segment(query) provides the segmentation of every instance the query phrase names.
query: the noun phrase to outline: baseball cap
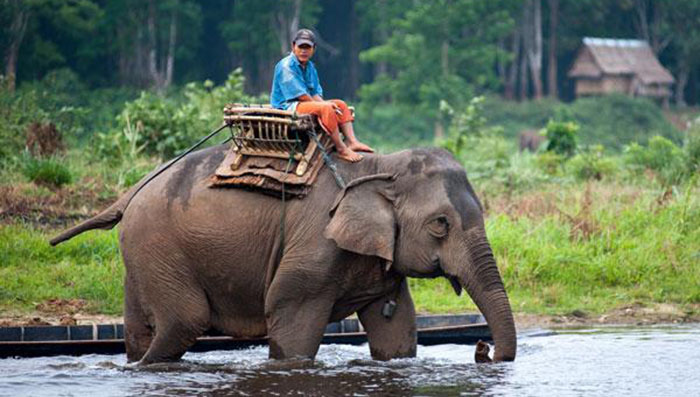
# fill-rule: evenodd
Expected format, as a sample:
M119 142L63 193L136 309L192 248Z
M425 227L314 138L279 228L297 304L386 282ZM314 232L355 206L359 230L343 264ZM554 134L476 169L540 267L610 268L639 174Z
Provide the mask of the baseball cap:
M307 29L301 29L296 32L293 42L297 45L307 44L315 47L315 35L311 30Z

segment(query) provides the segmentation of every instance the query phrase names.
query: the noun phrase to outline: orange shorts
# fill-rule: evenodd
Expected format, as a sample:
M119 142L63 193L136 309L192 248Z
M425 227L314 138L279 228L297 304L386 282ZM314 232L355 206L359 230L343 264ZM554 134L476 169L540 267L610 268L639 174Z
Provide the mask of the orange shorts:
M350 110L345 102L341 100L334 99L321 102L309 101L300 102L297 104L296 111L300 114L313 114L318 117L322 126L326 132L330 133L338 130L339 125L341 125L347 122L352 122L354 119ZM333 102L341 109L342 114L338 114L334 109Z

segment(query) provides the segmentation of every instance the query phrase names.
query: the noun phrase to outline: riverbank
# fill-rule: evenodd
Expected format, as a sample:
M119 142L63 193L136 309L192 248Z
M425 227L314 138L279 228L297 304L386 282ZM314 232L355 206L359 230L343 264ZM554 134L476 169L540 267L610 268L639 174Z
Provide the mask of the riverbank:
M637 304L620 307L600 315L592 315L581 311L560 315L550 315L514 312L515 323L519 331L540 328L552 329L609 325L633 325L637 326L663 324L700 323L700 305L683 306L671 304L658 304L647 306ZM34 311L26 313L3 313L0 317L0 326L63 325L116 324L123 323L123 317L97 314L83 313L75 310L76 302L67 301L55 305L55 309L51 311Z

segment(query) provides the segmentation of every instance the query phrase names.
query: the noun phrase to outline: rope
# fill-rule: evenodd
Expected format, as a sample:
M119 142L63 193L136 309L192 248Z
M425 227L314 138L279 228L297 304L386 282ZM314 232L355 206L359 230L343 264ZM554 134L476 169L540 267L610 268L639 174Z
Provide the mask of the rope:
M335 179L338 186L343 190L346 186L344 181L338 172L335 162L331 158L328 154L326 148L322 145L314 128L308 130L308 134L314 141L317 145L321 153L322 157L324 161L331 171Z
M295 139L295 144L290 152L290 156L285 170L285 174L284 178L282 182L282 207L280 223L280 240L279 257L282 258L284 250L285 244L285 235L286 227L285 229L286 211L286 195L285 188L286 184L285 182L289 173L290 167L294 159L298 146L300 142L298 139Z
M135 196L149 183L177 162L207 141L217 134L227 126L227 124L222 125L203 138L194 145L178 156L162 168L157 171L152 175L142 184L138 187L134 193L129 199L125 207L124 208L126 209ZM230 138L224 142L225 144Z

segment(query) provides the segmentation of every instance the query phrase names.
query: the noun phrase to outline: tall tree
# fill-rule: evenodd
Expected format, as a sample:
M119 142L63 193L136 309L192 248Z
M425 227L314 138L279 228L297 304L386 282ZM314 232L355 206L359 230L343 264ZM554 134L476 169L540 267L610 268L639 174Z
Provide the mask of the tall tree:
M314 28L316 21L316 16L320 10L317 0L238 0L234 4L230 15L224 18L219 26L222 35L228 43L234 57L234 64L242 66L247 78L248 89L257 93L268 91L271 85L272 73L275 64L281 56L289 52L292 39L294 34L299 27ZM326 45L321 36L317 36L320 46Z
M396 23L387 42L364 51L360 56L363 61L373 63L386 62L388 71L385 75L377 76L373 83L364 85L360 89L360 97L369 103L378 103L388 100L397 106L409 106L412 112L420 112L436 122L441 101L446 101L455 106L462 106L476 90L498 89L501 81L493 69L503 55L499 43L510 34L514 22L506 10L514 1L457 0L423 1L416 0L412 2L404 17Z
M674 98L677 105L682 107L686 106L687 102L685 96L685 91L692 72L700 70L700 31L697 29L688 29L689 26L700 26L700 3L694 0L674 0L669 2L668 23L673 35L672 47L675 60L674 70L676 77L676 84Z
M647 41L655 54L660 54L666 47L669 43L671 39L669 32L669 27L666 23L665 16L666 8L663 0L634 0L634 22L638 37ZM674 8L674 4L669 4L670 8Z
M88 35L94 31L97 19L101 16L99 7L92 0L75 0L70 2L51 0L2 0L0 10L0 19L3 23L0 36L4 38L4 72L7 77L9 89L14 90L15 81L22 72L27 76L40 77L40 68L47 66L65 66L74 54L72 50L83 40L82 35ZM33 69L34 74L27 70L20 70L20 68Z
M557 79L557 70L558 66L557 57L557 30L559 6L559 0L548 0L549 10L549 32L548 55L548 95L553 98L558 98Z
M172 84L178 59L185 59L194 55L194 50L199 43L198 36L201 25L201 9L195 0L149 0L145 2L136 0L108 0L106 11L114 16L105 30L115 37L113 50L118 54L118 68L122 83L145 87L150 87L162 92ZM188 34L179 34L182 26L186 28Z
M543 96L542 73L542 58L543 52L542 33L541 0L526 0L524 4L523 33L524 31L523 40L524 45L523 50L526 55L532 83L534 99L539 99Z
M9 91L14 92L15 88L17 62L19 49L25 34L30 14L30 8L27 2L20 0L2 0L2 13L3 25L7 31L3 32L7 42L4 56L5 65L4 70L7 81L7 87Z

